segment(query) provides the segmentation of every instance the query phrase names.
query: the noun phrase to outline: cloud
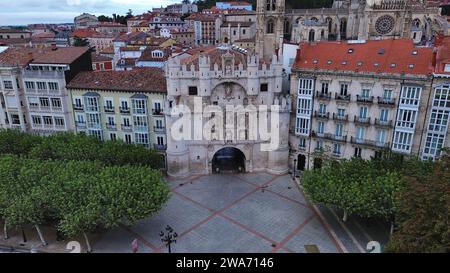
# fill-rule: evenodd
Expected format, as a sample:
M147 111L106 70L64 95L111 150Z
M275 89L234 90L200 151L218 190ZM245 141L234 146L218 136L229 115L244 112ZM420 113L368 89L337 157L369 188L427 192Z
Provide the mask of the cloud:
M64 23L73 22L73 18L81 13L86 12L98 15L104 14L109 15L114 13L119 14L125 14L131 8L134 14L139 14L152 9L154 7L165 6L172 3L181 1L179 0L61 0L18 0L12 1L0 0L0 25L24 25L32 23Z

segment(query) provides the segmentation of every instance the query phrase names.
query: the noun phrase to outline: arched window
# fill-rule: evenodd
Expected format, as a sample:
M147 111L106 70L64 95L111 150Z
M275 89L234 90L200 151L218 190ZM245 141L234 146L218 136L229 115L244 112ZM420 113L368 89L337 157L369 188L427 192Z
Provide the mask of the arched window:
M311 29L309 33L309 42L314 42L315 40L315 33L314 29Z
M269 19L267 23L267 33L270 34L274 33L274 21L273 19Z
M267 11L275 11L276 9L276 0L267 0L266 2L267 8L266 6Z

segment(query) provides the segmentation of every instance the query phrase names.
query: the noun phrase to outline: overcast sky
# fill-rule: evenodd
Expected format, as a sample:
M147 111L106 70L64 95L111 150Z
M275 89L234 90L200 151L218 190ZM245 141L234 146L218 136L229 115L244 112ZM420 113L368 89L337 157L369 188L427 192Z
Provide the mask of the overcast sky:
M178 2L180 0L0 0L0 25L23 25L35 23L66 23L73 22L73 18L81 13L86 12L98 15L104 14L109 15L114 13L121 14L125 14L129 9L133 9L133 14L140 14L154 7L166 6L171 3Z

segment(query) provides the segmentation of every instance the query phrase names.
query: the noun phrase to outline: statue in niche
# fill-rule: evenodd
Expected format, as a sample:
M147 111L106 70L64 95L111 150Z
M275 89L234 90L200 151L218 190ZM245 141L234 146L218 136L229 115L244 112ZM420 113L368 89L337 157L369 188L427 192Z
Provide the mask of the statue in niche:
M233 89L232 84L229 83L225 85L225 94L227 98L231 97L232 93L233 93Z
M227 60L225 63L225 74L227 75L231 75L232 73L232 62L231 60Z

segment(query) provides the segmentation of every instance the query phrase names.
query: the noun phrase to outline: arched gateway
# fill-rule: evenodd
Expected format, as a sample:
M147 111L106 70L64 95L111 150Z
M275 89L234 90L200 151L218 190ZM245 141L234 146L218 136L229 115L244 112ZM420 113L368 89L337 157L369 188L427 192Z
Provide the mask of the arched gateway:
M215 154L213 158L212 165L213 173L230 172L245 172L245 166L246 158L243 152L236 148L231 147L227 147L220 150Z

